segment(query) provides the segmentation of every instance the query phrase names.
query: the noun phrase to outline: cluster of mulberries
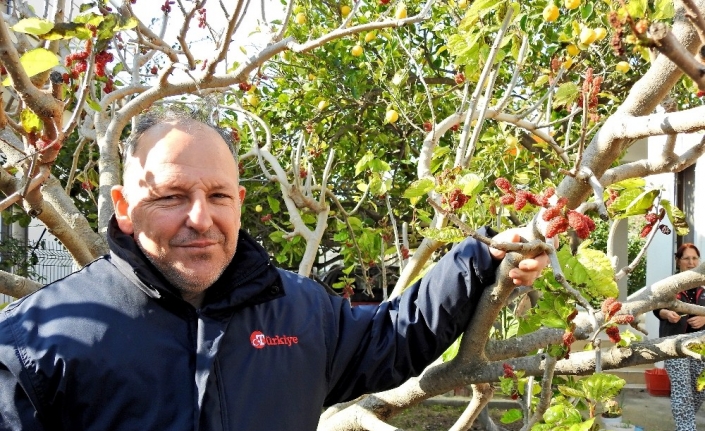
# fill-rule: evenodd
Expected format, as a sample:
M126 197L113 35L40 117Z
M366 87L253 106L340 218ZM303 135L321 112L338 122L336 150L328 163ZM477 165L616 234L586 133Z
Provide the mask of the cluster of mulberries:
M503 363L503 367L504 377L507 378L515 378L516 374L514 373L514 369L511 365L507 363Z
M598 93L599 95L601 85L604 79L602 75L594 77L592 68L588 68L586 72L586 76L582 86L582 90L577 100L577 106L582 107L584 100L587 100L587 111L592 121L596 122L600 119L597 113L598 99Z
M544 207L548 205L548 201L555 193L555 189L551 187L547 188L543 194L537 195L529 191L521 190L515 191L510 182L505 178L500 177L495 180L496 186L505 194L500 198L500 202L504 205L514 205L514 208L518 211L522 210L526 205L528 203L537 206Z
M469 200L469 196L464 194L459 188L455 188L447 196L443 196L441 200L441 204L449 206L453 210L457 210L463 207Z
M630 324L634 322L634 316L629 314L623 314L621 315L613 316L611 320L611 322L618 324Z
M171 5L175 3L175 2L170 0L166 0L162 6L161 7L162 12L163 12L166 14L170 12L171 12Z
M611 46L616 56L623 56L625 53L625 49L622 40L624 34L623 23L617 12L612 11L609 16L609 22L611 26L615 29L615 31L611 40Z
M92 40L88 39L84 50L67 55L65 59L65 64L67 68L71 71L62 75L64 83L68 84L70 79L77 79L79 75L87 70L87 59L92 49Z
M199 15L198 18L198 27L201 28L205 28L206 26L206 8L202 8L198 10Z
M549 200L555 193L555 189L552 187L547 188L542 195L537 195L531 192L522 190L515 191L511 183L505 178L499 178L495 180L495 185L505 194L500 198L500 202L504 205L514 205L514 208L518 211L524 208L527 203L540 207L546 208L542 216L543 220L548 222L547 228L545 234L546 238L551 238L558 234L565 232L570 227L575 231L579 238L586 239L595 228L595 223L591 218L583 214L573 210L566 210L567 199L564 197L559 198L554 206L549 206Z
M648 212L650 213L645 214L646 223L643 227L640 234L641 238L644 238L650 234L653 229L659 222L663 216L652 212ZM671 229L665 224L658 225L659 230L664 234L668 235L671 233Z
M106 76L105 72L107 63L112 62L114 58L112 53L104 50L97 53L95 57L95 67L96 75L102 77Z
M601 310L604 316L606 321L607 320L621 310L622 304L615 298L609 297L611 298L606 298L603 302L601 306Z

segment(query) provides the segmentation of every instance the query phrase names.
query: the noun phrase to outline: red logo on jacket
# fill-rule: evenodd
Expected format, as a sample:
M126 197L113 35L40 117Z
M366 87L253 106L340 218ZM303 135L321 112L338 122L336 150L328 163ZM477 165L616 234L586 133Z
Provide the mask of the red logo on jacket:
M294 344L298 344L298 337L294 336L279 335L273 336L267 336L260 331L254 331L250 336L250 341L253 347L260 349L264 348L266 346L275 346L282 345L290 347Z

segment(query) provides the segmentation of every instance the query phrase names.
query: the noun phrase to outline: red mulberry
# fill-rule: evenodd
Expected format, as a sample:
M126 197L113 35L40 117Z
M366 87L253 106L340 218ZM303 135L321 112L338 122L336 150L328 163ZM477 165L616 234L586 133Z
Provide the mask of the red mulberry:
M653 228L653 225L649 224L648 224L643 227L641 232L640 235L641 238L644 238L649 235Z
M511 194L504 194L500 199L500 203L501 203L504 205L510 205L514 203L515 201L515 195Z
M544 221L549 221L553 219L555 217L560 215L561 211L561 209L556 207L551 207L547 209L543 213L542 217Z
M516 196L514 204L514 208L518 211L522 210L526 205L528 201L528 192L521 190L519 190L516 194Z
M501 190L505 193L510 193L513 189L512 185L511 184L506 178L500 177L495 180L495 185Z
M565 331L562 337L563 343L565 347L569 347L570 345L576 341L576 340L572 331Z
M555 237L556 235L564 232L568 229L569 225L568 220L561 216L560 217L556 217L552 219L549 223L547 227L545 237L550 238Z
M606 328L605 332L613 343L619 343L621 340L619 329L617 326L611 326L607 328Z

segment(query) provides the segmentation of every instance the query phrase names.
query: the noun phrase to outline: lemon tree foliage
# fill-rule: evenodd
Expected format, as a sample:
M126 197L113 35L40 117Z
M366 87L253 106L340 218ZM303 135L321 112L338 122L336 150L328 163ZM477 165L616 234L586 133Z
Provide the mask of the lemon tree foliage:
M606 224L625 219L640 232L646 245L654 235L686 235L690 229L678 203L648 180L650 174L678 171L694 164L702 152L697 144L678 152L668 151L629 163L622 160L637 139L705 130L701 104L705 83L692 69L699 34L680 5L669 1L628 0L624 2L472 0L429 1L399 0L284 1L266 11L202 1L150 2L138 0L116 4L100 0L81 2L68 14L69 5L38 11L21 1L0 22L11 36L0 41L0 58L5 105L1 111L4 213L46 224L82 266L107 251L104 234L111 212L109 189L120 181L119 144L130 132L130 120L142 110L167 102L205 107L239 145L240 181L247 189L242 226L267 248L278 265L323 279L331 269L342 270L330 286L345 296L368 287L381 288L384 278L397 280L396 293L417 279L450 247L468 236L467 229L528 226L535 240L557 237L556 266L548 269L529 291L519 290L494 315L473 320L467 334L480 334L493 342L464 347L460 339L444 356L445 362L473 367L424 385L427 398L467 383L496 383L506 395L524 399L541 415L533 429L591 429L598 404L613 396L617 383L598 373L579 385L557 387L551 405L542 407L536 402L541 386L528 384L530 376L540 379L553 360L561 373L572 374L571 346L576 336L609 335L616 347L645 342L635 333L616 326L650 309L609 299L619 297L616 280L625 274L589 239L596 222ZM662 25L687 46L675 56L653 37ZM8 272L0 271L0 292L22 297L40 286L37 282L19 290ZM529 418L515 409L504 416L505 423ZM493 310L493 295L486 295L477 310ZM650 291L650 298L669 300L663 290ZM603 369L620 367L603 356ZM496 370L499 359L507 362L504 375ZM578 309L590 317L575 320ZM695 2L702 15L705 4Z

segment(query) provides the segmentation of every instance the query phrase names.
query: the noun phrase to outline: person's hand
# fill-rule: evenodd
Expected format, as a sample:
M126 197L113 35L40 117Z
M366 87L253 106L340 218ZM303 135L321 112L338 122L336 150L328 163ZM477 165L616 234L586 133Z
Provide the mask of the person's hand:
M671 323L677 323L680 321L681 317L677 312L671 310L665 309L661 309L659 312L659 316L663 319L667 320Z
M517 286L521 285L530 286L540 275L543 270L549 263L549 259L547 254L543 253L533 258L526 258L521 261L516 268L512 268L509 272L509 276ZM520 242L522 229L518 228L507 230L496 235L493 240L499 242ZM507 252L490 247L489 250L494 259L500 260L504 258ZM557 241L554 238L554 247Z
M694 316L687 319L688 324L695 329L699 329L705 326L705 316Z

